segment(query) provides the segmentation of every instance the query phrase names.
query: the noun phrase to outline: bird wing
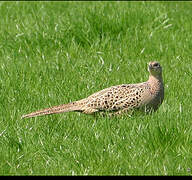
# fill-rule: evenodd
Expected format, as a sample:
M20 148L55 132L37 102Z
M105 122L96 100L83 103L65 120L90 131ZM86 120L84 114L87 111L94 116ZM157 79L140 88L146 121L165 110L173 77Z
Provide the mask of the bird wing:
M144 89L146 86L146 84L144 83L140 83L138 84L124 84L116 86L113 86L109 88L107 88L93 94L86 99L88 99L87 106L94 109L101 110L116 111L121 109L135 107L139 107L141 103L142 94L144 93Z

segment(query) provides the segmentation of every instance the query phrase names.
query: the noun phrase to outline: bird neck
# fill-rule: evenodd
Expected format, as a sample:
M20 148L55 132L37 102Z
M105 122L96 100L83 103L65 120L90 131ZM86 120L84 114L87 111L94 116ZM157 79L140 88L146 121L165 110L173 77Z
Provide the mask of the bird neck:
M150 74L149 77L148 82L151 83L161 83L159 84L163 83L162 75L161 74L157 75L153 76L155 75Z

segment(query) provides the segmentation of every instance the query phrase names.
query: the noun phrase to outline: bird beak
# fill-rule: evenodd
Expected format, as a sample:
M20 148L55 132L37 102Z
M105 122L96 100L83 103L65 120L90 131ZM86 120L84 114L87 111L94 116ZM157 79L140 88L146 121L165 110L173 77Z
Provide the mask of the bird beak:
M151 63L149 63L148 66L150 69L152 67Z

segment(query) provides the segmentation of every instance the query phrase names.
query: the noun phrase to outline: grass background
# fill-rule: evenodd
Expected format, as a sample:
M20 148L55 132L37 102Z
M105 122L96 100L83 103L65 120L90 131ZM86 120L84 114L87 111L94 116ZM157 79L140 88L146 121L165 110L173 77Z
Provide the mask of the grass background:
M192 168L191 84L192 70L192 40L191 2L0 2L0 113L0 175L192 175ZM158 60L163 67L163 74L165 85L165 100L157 112L149 116L137 115L130 117L94 117L72 112L28 119L20 119L21 115L35 110L65 103L83 98L97 91L110 86L125 83L134 83L144 81L148 79L147 63L152 60Z

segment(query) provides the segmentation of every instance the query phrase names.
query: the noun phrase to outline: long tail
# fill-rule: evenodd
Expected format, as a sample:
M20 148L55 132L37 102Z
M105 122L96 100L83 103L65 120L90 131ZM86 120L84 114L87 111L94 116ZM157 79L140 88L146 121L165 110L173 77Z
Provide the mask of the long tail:
M36 111L22 116L21 118L28 118L32 117L45 115L52 114L67 112L74 111L80 111L80 106L77 104L79 103L73 102L72 103L60 105L59 106L55 106L41 110Z

